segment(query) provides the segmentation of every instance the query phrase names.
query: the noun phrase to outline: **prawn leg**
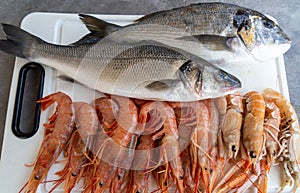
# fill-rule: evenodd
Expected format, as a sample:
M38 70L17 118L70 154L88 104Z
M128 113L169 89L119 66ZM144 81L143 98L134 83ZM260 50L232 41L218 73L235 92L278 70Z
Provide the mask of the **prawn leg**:
M43 140L38 153L36 160L34 164L33 170L28 181L24 187L19 192L35 193L39 185L46 176L50 168L55 162L69 140L73 131L74 121L74 109L72 101L70 97L65 94L61 92L58 92L47 96L39 100L38 103L41 103L41 108L43 111L53 104L57 102L56 113L55 111L56 116L54 116L51 120L53 127L52 132L48 133ZM55 117L55 121L53 120Z

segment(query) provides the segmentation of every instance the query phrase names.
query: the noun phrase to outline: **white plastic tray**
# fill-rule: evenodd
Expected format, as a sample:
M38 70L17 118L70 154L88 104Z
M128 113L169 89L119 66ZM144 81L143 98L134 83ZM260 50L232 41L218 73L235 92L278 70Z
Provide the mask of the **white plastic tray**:
M31 167L25 167L24 164L29 164L33 163L44 134L42 123L46 122L50 112L41 113L40 126L38 133L28 139L20 139L15 136L11 130L13 110L19 72L20 68L29 61L17 58L14 70L7 113L6 123L3 143L2 156L0 164L0 190L4 190L8 193L14 193L19 191L28 178L32 169ZM45 13L33 13L26 16L22 22L21 27L27 31L49 42L60 44L68 44L77 40L88 32L88 31L78 18L77 14ZM282 56L274 60L263 63L252 63L229 67L224 67L224 69L237 76L242 80L243 86L242 93L251 90L256 90L260 91L265 88L273 88L278 90L288 98L289 97L283 57ZM90 103L94 98L94 92L80 85L76 85L76 89L85 90L80 93L92 93L83 95L72 95L74 86L75 85L56 80L57 72L51 68L44 66L46 72L44 90L44 96L54 92L60 90L73 96L74 101L82 100ZM126 25L141 16L135 15L94 15L97 17L121 25ZM269 192L278 192L278 185L280 182L280 177L278 167L271 171L269 178ZM43 193L48 191L51 185L40 185L38 192Z

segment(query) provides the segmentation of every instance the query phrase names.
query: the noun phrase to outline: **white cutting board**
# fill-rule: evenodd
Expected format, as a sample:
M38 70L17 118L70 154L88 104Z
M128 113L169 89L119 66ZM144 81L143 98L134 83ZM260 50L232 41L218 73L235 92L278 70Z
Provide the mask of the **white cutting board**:
M32 137L28 139L19 139L11 132L12 118L18 78L20 68L29 61L17 58L13 75L7 113L6 123L3 143L2 156L0 164L0 190L4 190L8 193L17 193L27 180L33 167L25 167L24 164L29 164L33 163L43 137L44 131L41 123L46 123L52 109L41 114L39 131ZM82 23L76 14L46 13L37 13L28 14L21 23L21 27L27 31L49 42L57 44L68 44L77 40L89 32ZM283 58L282 56L274 60L258 64L251 63L233 67L226 67L225 70L237 76L242 80L243 86L242 93L251 90L256 90L260 91L265 88L273 88L278 90L288 98L288 91L286 75ZM58 72L44 65L46 74L44 88L44 96L60 90L70 95L74 101L82 100L87 102L91 102L95 98L94 91L79 85L75 85L57 80L56 76ZM135 15L93 15L110 22L120 25L127 25L141 16ZM280 177L278 168L272 170L270 176L269 192L278 192L278 186ZM39 193L49 192L52 183L41 184L38 190ZM49 174L49 180L56 178L53 174ZM73 95L75 89L80 91ZM62 192L59 187L56 192ZM77 93L85 93L84 95Z

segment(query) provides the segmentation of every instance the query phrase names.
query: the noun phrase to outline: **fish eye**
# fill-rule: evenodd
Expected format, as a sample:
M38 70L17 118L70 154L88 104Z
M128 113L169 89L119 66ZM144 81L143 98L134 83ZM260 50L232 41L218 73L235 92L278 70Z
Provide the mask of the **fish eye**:
M187 72L192 72L193 70L193 68L190 60L187 61L179 68L181 71L186 73Z
M101 187L105 185L104 184L103 182L99 182L99 186Z
M275 26L274 22L270 20L263 20L263 25L267 28L271 29L272 28Z
M190 65L186 70L189 72L191 72L193 69Z

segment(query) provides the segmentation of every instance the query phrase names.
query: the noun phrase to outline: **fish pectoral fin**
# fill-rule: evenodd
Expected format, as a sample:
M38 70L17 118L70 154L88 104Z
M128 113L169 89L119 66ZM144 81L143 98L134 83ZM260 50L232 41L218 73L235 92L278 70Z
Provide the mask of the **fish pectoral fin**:
M177 87L177 86L180 82L180 80L172 79L166 79L162 80L149 82L148 81L146 85L145 83L145 88L146 88L153 91L162 91L172 89L176 87Z
M65 75L59 75L55 77L57 77L57 78L63 81L71 83L76 83L74 82L78 83L80 82L78 82L73 78L69 76Z
M227 37L215 35L201 34L197 35L185 36L183 36L175 39L180 40L194 42L200 43L204 45L205 45L205 47L218 51L219 50L232 50L232 46L231 45L232 39L234 39L237 37Z

